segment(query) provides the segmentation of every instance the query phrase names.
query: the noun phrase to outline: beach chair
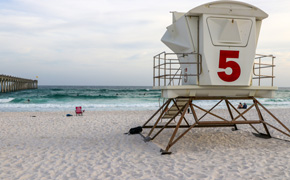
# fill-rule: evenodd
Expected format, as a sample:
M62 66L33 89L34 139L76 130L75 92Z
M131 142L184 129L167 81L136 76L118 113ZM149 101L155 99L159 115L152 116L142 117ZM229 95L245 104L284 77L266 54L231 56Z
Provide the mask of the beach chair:
M83 108L81 106L77 106L79 107L76 107L75 113L76 111L76 116L79 115L83 115L83 111L84 112L86 111L81 109Z

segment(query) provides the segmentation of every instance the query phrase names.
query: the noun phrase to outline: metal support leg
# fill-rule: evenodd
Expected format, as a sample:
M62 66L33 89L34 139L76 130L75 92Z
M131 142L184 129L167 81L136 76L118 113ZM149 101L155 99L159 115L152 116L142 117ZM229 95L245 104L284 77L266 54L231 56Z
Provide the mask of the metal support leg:
M256 99L253 99L254 104L258 114L259 118L263 123L264 121L264 119L260 110L258 106L257 101ZM271 137L270 133L266 124L264 122L263 125L267 134L268 137Z
M234 118L229 105L229 102L226 98L225 100L227 107L228 110L232 120L234 119ZM236 124L234 124L234 130L238 130Z
M162 152L162 154L167 154L171 152L168 151L173 144L172 143L176 134L183 119L189 106L189 102L188 102L185 107L184 109L183 107L183 112L179 120L173 133L170 139L165 151Z

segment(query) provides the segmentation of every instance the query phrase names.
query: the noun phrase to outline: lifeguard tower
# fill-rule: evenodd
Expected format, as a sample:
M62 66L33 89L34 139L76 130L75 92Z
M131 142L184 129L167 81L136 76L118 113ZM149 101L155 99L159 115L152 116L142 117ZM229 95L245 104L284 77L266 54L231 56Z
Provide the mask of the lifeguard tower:
M189 131L193 128L204 127L232 127L237 130L237 124L248 124L260 135L271 137L268 127L269 126L288 136L289 136L290 130L255 98L269 98L273 97L275 92L278 88L274 86L273 82L274 76L274 55L256 55L256 49L262 21L269 16L260 9L252 5L246 3L235 1L214 1L197 7L190 10L186 13L172 12L172 24L167 29L161 40L166 45L174 52L172 53L163 52L154 56L153 75L153 88L161 90L163 98L168 99L150 118L142 127L151 129L145 139L147 141L153 140L166 128L174 128L166 148L162 150L162 154L170 154L169 149ZM286 129L287 133L265 121L260 108L272 116L280 125ZM231 102L233 100L250 100L254 103L246 109L242 110L238 110ZM222 103L226 105L230 119L225 118L212 112L212 110ZM196 100L200 101L209 100L219 100L209 111L195 104ZM256 110L258 115L258 120L249 120L245 118L245 114L252 109ZM254 124L262 124L266 133L261 133L255 128ZM192 123L188 118L184 118L189 108L192 114ZM215 117L215 121L203 120L207 114ZM199 118L196 113L196 108L205 113ZM177 133L182 128L187 129L181 133ZM159 123L164 119L167 123ZM176 123L171 123L176 119Z

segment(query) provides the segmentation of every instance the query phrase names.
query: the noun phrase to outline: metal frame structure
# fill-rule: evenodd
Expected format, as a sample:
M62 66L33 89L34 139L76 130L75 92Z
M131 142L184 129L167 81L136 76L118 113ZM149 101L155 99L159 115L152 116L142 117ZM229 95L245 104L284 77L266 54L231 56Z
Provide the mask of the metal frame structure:
M175 53L163 52L153 57L153 89L160 89L162 92L162 97L168 100L144 123L143 128L150 128L148 135L144 137L147 142L154 139L167 128L175 128L166 147L161 154L170 154L169 149L193 128L206 127L233 127L237 131L237 124L248 124L260 135L271 137L268 126L290 137L290 130L255 98L269 98L274 97L274 92L278 89L274 85L274 55L255 55L257 42L262 20L268 17L268 14L256 7L242 2L234 1L215 1L198 6L185 13L173 12L172 24L168 26L166 31L161 40L161 41ZM253 104L242 112L238 111L230 101L232 100L252 100ZM285 132L278 128L266 122L264 117L260 108L264 110L274 119L288 132ZM206 110L196 104L202 100L219 100L219 102L209 110ZM212 112L221 102L225 103L228 113L226 118ZM256 110L258 119L247 119L245 114L252 109ZM260 132L255 128L254 124L262 124L266 134ZM187 120L186 112L189 108L192 113L192 118ZM203 115L199 118L196 109L203 111ZM214 117L209 120L203 117L210 115ZM172 121L177 118L176 124L172 126ZM167 120L167 124L159 123L163 120ZM179 132L181 128L186 128L184 132Z
M274 69L275 65L274 64L274 60L276 57L272 55L264 55L256 54L255 61L253 67L253 71L254 77L251 79L258 79L258 86L261 86L261 79L270 78L271 80L271 86L273 86L274 82L274 77L275 79L274 73ZM270 75L260 74L262 73L262 69L266 69L267 68L271 68L269 74L270 72ZM267 63L263 62L262 64L262 60L266 61L270 61L272 63ZM256 68L258 72L258 73L255 72Z
M270 138L271 136L268 127L272 128L289 137L290 137L290 130L276 117L267 109L253 96L236 97L218 96L206 96L202 97L198 96L177 96L179 97L170 98L141 126L150 130L146 137L144 136L145 141L154 140L165 129L170 128L174 129L167 145L164 149L161 149L162 154L170 154L169 149L193 128L210 127L232 127L238 131L237 124L248 124L260 135ZM185 74L182 74L181 69L181 63L178 59L179 56L197 55L196 62L187 62L184 64L192 64L196 65L196 74L187 74L187 76L196 76L197 80L195 85L199 86L199 77L202 72L202 56L197 53L177 53L179 54L163 52L153 57L153 87L156 89L165 89L169 86L181 86L181 80ZM262 87L261 80L264 79L271 79L270 83L273 88L274 70L274 55L256 55L255 61L253 65L253 74L252 80L256 78L258 87ZM231 104L230 100L252 100L253 104L242 112L241 112ZM227 119L219 115L212 112L212 110L216 108L221 102L224 102L228 111L230 119ZM210 109L208 110L202 108L193 102L197 101L210 100L219 100L219 102ZM284 131L265 121L265 119L260 109L264 110L285 129ZM245 117L245 114L252 109L256 110L259 119L252 120ZM265 133L262 133L253 125L262 123ZM188 109L191 109L193 119L186 119L185 115ZM196 108L204 112L203 116L197 117ZM204 120L204 117L210 115L216 118L213 120ZM186 130L178 134L181 128L185 128ZM178 119L175 124L171 123L177 119ZM165 119L165 123L160 123Z
M164 129L169 128L174 128L174 130L165 149L161 149L161 154L170 154L172 153L168 150L193 128L210 127L233 127L237 131L237 124L248 124L260 135L265 136L270 138L271 135L268 129L268 126L272 128L289 137L290 137L290 130L275 116L266 108L254 97L188 97L180 97L176 98L169 99L143 124L142 128L149 128L150 130L147 136L143 138L147 141L155 139ZM234 107L230 100L252 100L253 104L242 112L238 111L238 109ZM231 119L227 119L216 114L211 111L219 105L223 101L225 102ZM194 103L192 103L197 100L221 100L209 110L204 109ZM166 124L160 124L161 119L163 118L168 110L169 104L173 104L178 110L167 122ZM261 108L264 110L285 129L284 131L265 121L265 119L260 109ZM258 115L258 119L254 120L248 120L244 115L252 109L255 109ZM190 108L192 113L193 119L192 123L189 119L184 118L188 108ZM262 124L265 130L265 134L260 132L255 128L254 124ZM213 121L203 120L206 115L211 115L218 119ZM198 117L195 109L198 109L204 112L203 116ZM177 132L182 128L187 128L178 137ZM184 101L184 104L180 109L177 103L179 101ZM172 125L172 121L178 117L177 124ZM157 118L155 122L153 120L157 115ZM151 120L155 123L150 125ZM235 117L233 111L237 114ZM160 129L156 132L155 131L156 129Z
M201 54L195 53L171 53L161 52L153 57L153 86L164 86L181 85L181 79L186 75L181 73L181 65L185 64L188 65L195 65L196 63L197 70L197 74L185 74L188 76L196 76L197 78L197 82L199 82L199 75L201 74L202 70L202 58ZM197 62L180 62L178 58L176 57L181 56L188 56L191 55L196 55L197 57ZM179 82L175 84L175 81Z

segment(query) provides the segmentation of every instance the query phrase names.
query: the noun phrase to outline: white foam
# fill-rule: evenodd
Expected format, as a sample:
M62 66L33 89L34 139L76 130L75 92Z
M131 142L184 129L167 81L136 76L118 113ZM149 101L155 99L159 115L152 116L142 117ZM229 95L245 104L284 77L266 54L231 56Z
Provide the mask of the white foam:
M0 109L1 107L2 111L9 112L25 112L38 111L42 112L49 111L61 111L74 110L76 106L82 106L84 109L93 111L98 110L112 111L113 110L153 110L158 109L159 106L158 103L131 103L133 104L127 103L120 103L112 104L114 103L108 104L90 104L82 102L81 103L61 104L35 104L31 103L19 104L0 104Z
M13 98L8 98L4 99L0 99L0 103L7 103L12 101L13 100L15 99Z

